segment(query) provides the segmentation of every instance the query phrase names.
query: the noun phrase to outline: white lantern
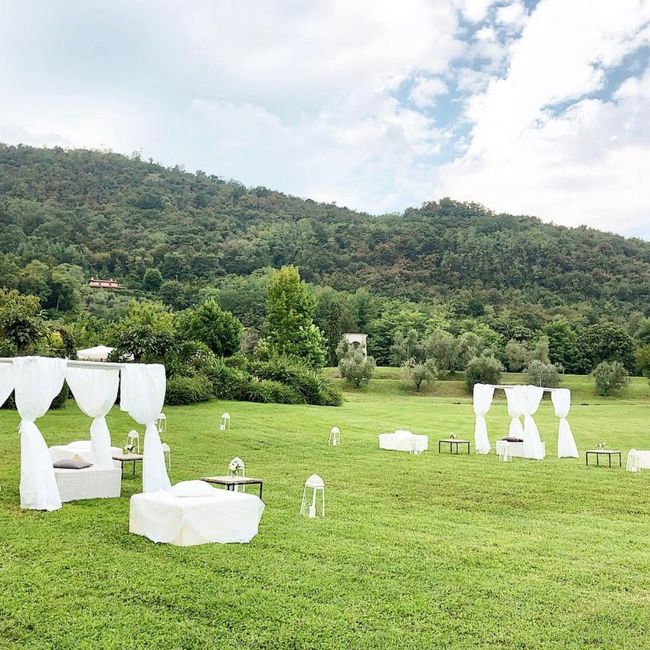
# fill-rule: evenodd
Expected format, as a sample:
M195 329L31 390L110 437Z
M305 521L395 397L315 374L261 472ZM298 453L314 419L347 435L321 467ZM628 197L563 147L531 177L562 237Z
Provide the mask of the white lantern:
M228 475L234 477L245 477L245 465L243 460L238 457L234 457L230 462L228 466ZM235 485L234 488L235 491L239 491L240 487L245 492L245 485Z
M330 431L329 439L328 444L334 446L340 446L340 431L338 427L332 427Z
M229 430L230 428L230 416L227 412L222 415L220 423L220 430L222 431Z
M127 442L125 448L125 453L140 453L139 446L139 432L133 430L128 433L127 438Z
M165 433L167 431L166 426L166 415L162 413L157 417L156 424L159 434Z
M234 457L230 462L228 466L228 470L229 476L236 476L245 477L245 465L243 460L238 457Z
M323 480L318 474L314 474L307 479L304 487L300 513L302 516L306 515L310 518L315 518L318 514L318 494L320 491L320 516L325 517L325 497L324 493L325 485Z

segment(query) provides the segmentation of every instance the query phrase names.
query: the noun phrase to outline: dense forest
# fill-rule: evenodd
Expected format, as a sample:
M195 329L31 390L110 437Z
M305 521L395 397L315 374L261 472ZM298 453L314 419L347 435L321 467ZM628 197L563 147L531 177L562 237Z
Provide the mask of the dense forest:
M413 329L424 336L441 327L456 336L471 330L489 340L498 353L512 340L533 344L542 334L551 338L551 359L574 371L589 371L593 364L579 344L598 323L615 324L637 346L643 344L650 307L650 243L585 228L572 229L549 224L532 217L495 214L481 205L442 199L396 214L374 216L291 196L262 187L253 188L198 171L194 173L108 152L0 145L0 286L36 296L49 318L68 322L94 316L108 323L124 317L132 298L158 300L177 312L211 298L236 315L248 329L243 341L253 339L262 325L269 269L295 264L318 298L315 320L328 341L330 363L343 331L359 330L370 334L370 347L380 363L388 363L396 335ZM112 277L122 283L121 291L89 290L89 277ZM576 349L560 354L559 347L570 344ZM627 365L633 370L632 352L626 351Z

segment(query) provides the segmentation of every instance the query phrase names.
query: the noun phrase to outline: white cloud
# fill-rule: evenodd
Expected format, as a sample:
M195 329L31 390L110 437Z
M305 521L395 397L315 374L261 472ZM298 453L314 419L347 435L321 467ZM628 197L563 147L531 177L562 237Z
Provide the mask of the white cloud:
M409 95L410 100L419 108L425 108L434 105L435 100L438 96L446 94L448 89L446 83L439 78L434 77L432 78L421 77L416 79Z
M520 0L516 0L505 6L499 7L496 11L496 22L515 29L523 27L527 21L528 13L522 1Z
M650 4L624 0L615 4L554 0L542 0L523 32L521 39L512 46L508 75L503 79L493 79L484 93L474 96L468 103L467 116L474 125L467 154L443 169L441 191L452 196L478 200L498 210L523 212L574 225L588 223L604 228L632 229L647 222L650 193L647 183L640 182L639 171L650 164L650 149L645 126L650 118L647 100L644 95L647 79L627 80L613 101L586 99L589 94L600 89L605 81L605 67L620 63L625 55L634 50L645 21L650 20ZM563 102L569 103L559 111L552 108Z

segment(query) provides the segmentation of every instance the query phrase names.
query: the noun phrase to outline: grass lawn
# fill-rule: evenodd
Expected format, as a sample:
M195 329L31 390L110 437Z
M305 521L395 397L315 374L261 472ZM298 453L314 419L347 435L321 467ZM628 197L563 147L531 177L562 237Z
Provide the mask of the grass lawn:
M471 437L474 420L470 401L454 388L452 396L409 396L389 375L364 391L348 392L343 408L263 405L219 402L166 410L173 457L172 482L225 471L228 460L238 454L246 461L248 474L263 477L266 508L258 535L250 545L209 545L187 548L158 545L128 532L129 496L140 490L140 478L123 480L123 498L72 503L53 513L21 512L18 505L19 445L16 413L0 411L0 648L213 648L518 648L646 648L650 646L650 472L633 475L621 469L585 467L584 460L556 459L557 420L548 401L540 408L538 420L549 458L542 462L518 459L507 465L494 457L437 455L435 440L450 433ZM603 441L626 452L632 447L650 449L650 405L646 384L637 383L619 400L594 398L587 385L578 390L570 419L580 451ZM51 412L38 423L50 445L85 437L89 422L71 401L63 411ZM431 451L421 456L379 451L377 433L402 427L431 435ZM327 519L309 521L298 516L303 481L315 471L326 480ZM115 409L108 418L115 444L123 445L133 421ZM509 426L504 401L497 402L488 417L492 442ZM340 426L342 447L327 447L329 427ZM232 415L232 431L217 432L219 416L227 409Z

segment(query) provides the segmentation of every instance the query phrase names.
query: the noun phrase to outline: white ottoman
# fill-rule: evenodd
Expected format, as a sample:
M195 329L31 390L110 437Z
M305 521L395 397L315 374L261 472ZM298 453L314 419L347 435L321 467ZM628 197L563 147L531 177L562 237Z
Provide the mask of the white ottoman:
M416 435L409 431L399 430L393 433L385 433L379 435L379 445L380 449L395 451L402 451L412 453L421 453L428 450L428 436L424 435Z
M212 488L211 496L197 496L179 497L166 490L133 495L130 502L130 532L144 536L155 542L183 546L188 546L209 543L247 543L258 534L258 527L264 508L264 503L255 495Z
M509 450L508 452L511 457L518 457L525 458L524 451L524 442L509 442ZM507 442L499 439L496 443L496 454L501 455L503 450L504 442ZM542 447L545 458L545 444L546 443L542 442Z

